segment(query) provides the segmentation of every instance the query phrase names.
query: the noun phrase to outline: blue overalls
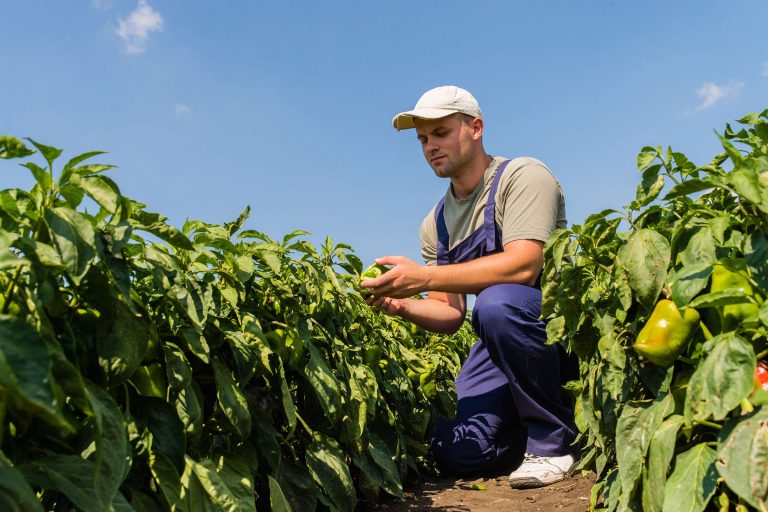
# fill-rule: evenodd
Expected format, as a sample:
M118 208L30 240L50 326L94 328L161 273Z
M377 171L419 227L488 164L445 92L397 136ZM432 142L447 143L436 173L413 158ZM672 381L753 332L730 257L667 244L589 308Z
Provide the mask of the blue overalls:
M545 323L539 319L541 311L541 288L517 284L499 284L490 286L478 293L472 313L472 325L479 338L473 346L455 381L458 398L456 418L450 422L441 418L436 426L432 443L432 450L439 468L445 473L466 475L497 470L509 470L520 462L525 452L543 456L565 455L573 450L570 446L576 436L571 399L561 386L574 372L574 362L559 345L546 345ZM484 225L450 251L444 216L444 197L435 209L438 236L437 265L466 262L502 250L501 231L495 221L495 195L501 177L509 161L505 161L499 167L492 182L484 215Z

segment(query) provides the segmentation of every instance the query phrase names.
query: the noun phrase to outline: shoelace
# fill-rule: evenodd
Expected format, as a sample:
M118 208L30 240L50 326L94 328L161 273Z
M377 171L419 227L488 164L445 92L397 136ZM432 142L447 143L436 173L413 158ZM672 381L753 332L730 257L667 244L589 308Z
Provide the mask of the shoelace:
M523 463L529 463L544 464L545 462L544 458L539 456L534 455L529 453L525 453Z

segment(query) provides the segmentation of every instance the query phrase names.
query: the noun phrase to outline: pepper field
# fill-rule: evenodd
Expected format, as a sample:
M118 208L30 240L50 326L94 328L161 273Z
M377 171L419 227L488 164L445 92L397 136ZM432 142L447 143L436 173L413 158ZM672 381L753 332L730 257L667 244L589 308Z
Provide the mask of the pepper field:
M100 152L85 153L60 164L61 149L4 135L0 140L0 158L18 160L36 179L32 190L0 190L0 509L10 511L144 511L351 510L387 495L402 497L404 485L436 472L428 453L429 432L438 415L452 416L456 398L452 382L475 336L467 324L455 336L433 335L366 307L357 283L364 266L350 247L330 240L315 248L299 230L276 241L257 231L241 229L249 211L224 226L190 220L179 230L142 204L121 194L106 165L90 163ZM589 508L596 510L689 511L768 510L768 390L760 389L761 361L768 353L768 208L768 111L747 116L721 134L724 152L705 165L693 164L681 153L646 146L637 158L642 177L635 200L623 210L606 210L553 235L544 249L543 308L550 342L563 344L579 356L581 377L567 386L574 393L582 454L579 469L597 474Z

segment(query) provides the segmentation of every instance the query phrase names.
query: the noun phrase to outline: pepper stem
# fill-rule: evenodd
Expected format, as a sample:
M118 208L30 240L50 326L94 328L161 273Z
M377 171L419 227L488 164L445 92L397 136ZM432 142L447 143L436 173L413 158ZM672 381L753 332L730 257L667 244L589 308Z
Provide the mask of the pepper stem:
M716 423L704 420L700 421L694 421L694 425L701 425L711 427L719 430L723 427L722 426Z
M699 324L706 340L709 340L713 338L713 336L709 330L703 322L704 321L700 321Z

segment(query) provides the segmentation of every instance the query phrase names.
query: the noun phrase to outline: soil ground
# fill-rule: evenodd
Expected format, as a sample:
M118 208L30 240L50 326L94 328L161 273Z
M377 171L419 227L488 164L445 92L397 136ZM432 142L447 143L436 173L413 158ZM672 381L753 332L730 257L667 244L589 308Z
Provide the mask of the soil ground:
M591 489L595 481L594 473L572 475L561 482L543 488L520 490L510 488L506 474L490 478L462 479L439 477L426 481L416 488L406 489L404 501L386 500L369 510L377 512L433 511L450 512L546 512L550 511L567 512L587 512L589 508ZM480 485L486 489L476 490Z

